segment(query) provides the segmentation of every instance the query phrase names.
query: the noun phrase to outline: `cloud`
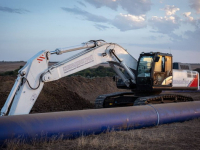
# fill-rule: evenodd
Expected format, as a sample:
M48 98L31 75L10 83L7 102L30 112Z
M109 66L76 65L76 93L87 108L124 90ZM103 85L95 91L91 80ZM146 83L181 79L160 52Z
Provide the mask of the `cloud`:
M185 16L185 21L182 22L187 23L189 23L195 27L195 30L199 30L200 28L200 18L198 19L196 19L190 16L191 14L191 12L187 12L183 13L184 18Z
M196 12L196 13L200 13L200 0L190 0L191 5L189 6L192 8L197 11Z
M183 38L182 36L178 36L174 34L173 34L169 36L174 38L169 40L171 41L166 41L166 43L160 43L160 41L158 37L152 37L153 40L154 38L154 42L153 44L148 43L148 44L144 42L143 44L133 43L130 45L145 47L156 49L168 49L169 47L173 50L190 51L195 51L199 52L200 42L199 43L200 35L200 30L198 31L187 31L186 30L185 35L187 35L187 38ZM156 42L157 40L157 43L155 43ZM149 38L151 38L150 36Z
M200 30L200 19L196 19L196 29L199 30Z
M24 14L29 12L31 12L25 9L15 9L7 7L4 7L0 6L0 11L11 13Z
M162 48L167 48L172 47L170 48L183 51L186 50L195 51L199 52L200 44L199 40L200 38L200 28L196 28L196 30L194 31L185 31L183 34L183 36L180 36L173 33L169 33L168 35L170 39L170 42L163 43L159 43L159 39L157 43L152 44L148 44L142 43L144 44L136 44L138 43L131 44L134 45L144 47L153 48L160 49L158 48L164 49ZM153 41L157 41L156 40L159 36L154 37L154 36L148 38L156 39ZM200 24L200 20L198 20L199 22Z
M171 34L174 30L179 28L180 26L180 21L179 17L175 16L170 16L160 17L154 16L149 20L148 21L150 26L153 26L151 27L157 31L155 32L158 32L166 34Z
M87 6L83 3L84 2L79 1L78 2L79 4L85 7Z
M200 29L200 17L199 19L195 19L191 22L190 22L195 28L195 30L199 31L198 33L200 33L200 31L199 32Z
M191 12L186 12L182 14L186 17L189 17L191 14Z
M119 14L121 15L117 15L112 22L112 26L113 25L122 31L124 31L138 29L146 27L145 15L137 16L132 15L128 14L129 15Z
M200 29L198 29L194 31L186 31L185 34L188 38L190 38L194 40L198 40L199 41L200 37ZM198 43L199 43L199 42L198 42Z
M75 8L69 8L63 7L62 9L67 12L73 13L73 14L81 16L87 20L90 21L98 23L107 23L112 25L119 29L119 30L124 31L138 29L146 27L146 20L145 15L137 16L129 14L126 15L124 14L117 15L113 20L110 20L102 16L92 14L77 7ZM100 30L104 30L108 28L108 27L103 25L97 24L93 25L98 29Z
M160 35L156 36L151 36L143 37L143 39L154 41L164 38L164 36L163 35Z
M104 30L108 29L109 27L104 25L98 24L93 25L99 30L103 31Z
M105 6L110 8L114 10L116 10L118 6L118 1L116 0L84 0L87 2L93 5L97 8L99 8Z
M105 6L110 8L114 10L117 10L118 6L119 6L123 9L127 11L129 14L136 15L141 15L145 14L149 11L150 11L152 3L151 4L151 0L84 0L91 4L95 6L97 8L99 8Z
M194 21L194 18L190 16L191 14L191 12L186 12L184 13L183 14L183 15L186 19L187 22L191 22Z
M98 22L107 22L110 21L106 18L102 16L92 14L77 7L75 8L70 8L62 7L62 8L64 11L72 13L83 17L87 20L89 21Z
M174 15L176 12L177 11L181 10L173 5L171 7L170 5L166 5L165 7L160 10L164 10L166 15Z
M200 43L199 41L200 37L200 29L198 29L194 31L188 31L184 32L184 35L188 38L185 38L181 40L178 41L178 42L174 40L173 43L174 47L178 48L176 49L184 50L188 50L199 51Z
M150 12L151 6L152 5L150 0L120 0L120 3L121 7L129 13L135 15L141 15L146 14L149 10Z

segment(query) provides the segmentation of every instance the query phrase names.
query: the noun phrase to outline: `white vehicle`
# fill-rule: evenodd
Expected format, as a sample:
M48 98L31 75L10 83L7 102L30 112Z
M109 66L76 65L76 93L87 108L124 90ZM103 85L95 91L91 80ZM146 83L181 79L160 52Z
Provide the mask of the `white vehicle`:
M57 49L54 51L41 51L27 61L26 65L20 70L15 83L1 111L1 116L12 115L29 114L43 87L45 82L53 81L101 63L108 62L110 66L115 71L118 76L117 85L120 88L126 88L131 90L133 92L118 93L103 95L99 96L96 100L96 108L121 106L132 105L141 105L155 101L158 103L168 101L188 101L192 100L191 98L177 95L154 95L159 93L163 90L178 90L182 89L189 90L198 90L199 78L199 72L187 70L176 70L172 68L172 55L157 52L141 53L138 61L134 58L123 48L117 44L113 43L107 43L102 40L92 40L77 46ZM48 65L51 55L55 54L60 55L71 51L75 51L77 50L82 50L81 52L50 67ZM124 68L123 72L118 68Z

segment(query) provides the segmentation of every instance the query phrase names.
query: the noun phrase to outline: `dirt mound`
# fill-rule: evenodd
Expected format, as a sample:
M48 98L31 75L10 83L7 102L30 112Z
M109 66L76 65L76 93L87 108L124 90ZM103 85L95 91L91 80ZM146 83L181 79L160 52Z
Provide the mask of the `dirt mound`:
M36 113L49 112L60 111L75 110L79 110L93 108L95 106L85 99L81 97L75 92L69 91L67 88L56 81L57 82L50 83L46 83L35 104L32 109L31 113Z
M99 95L106 94L110 93L128 91L126 90L118 89L116 86L115 82L113 82L112 77L100 77L89 79L90 78L78 77L66 77L62 79L57 81L59 83L68 89L68 90L76 92L77 94L93 103L94 103L95 100Z
M51 82L45 84L42 91L39 96L35 104L32 109L31 113L52 112L59 111L76 110L89 109L94 108L94 102L98 95L105 94L109 93L127 91L125 90L121 90L116 88L115 82L113 82L111 77L107 77L97 78L90 79L82 77L66 77L59 80ZM16 77L6 76L0 76L0 109L2 108L10 92L10 91L14 84ZM177 93L188 96L192 96L195 100L199 100L200 98L200 93Z
M89 109L94 108L94 102L97 96L103 94L115 92L119 91L123 91L116 88L115 84L110 77L99 78L95 78L91 79L80 77L66 77L59 80L47 83L45 83L44 87L38 98L31 111L31 113L53 112L58 111L76 110ZM16 77L6 76L0 76L0 108L2 108L9 94L11 89L14 84Z

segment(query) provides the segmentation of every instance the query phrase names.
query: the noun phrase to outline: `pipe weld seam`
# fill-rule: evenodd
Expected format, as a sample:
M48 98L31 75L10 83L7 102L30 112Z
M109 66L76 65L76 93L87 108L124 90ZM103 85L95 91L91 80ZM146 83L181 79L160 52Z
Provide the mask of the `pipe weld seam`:
M153 108L156 112L157 116L157 127L159 124L159 119L160 121L159 113L156 109L156 108L149 104L148 105Z

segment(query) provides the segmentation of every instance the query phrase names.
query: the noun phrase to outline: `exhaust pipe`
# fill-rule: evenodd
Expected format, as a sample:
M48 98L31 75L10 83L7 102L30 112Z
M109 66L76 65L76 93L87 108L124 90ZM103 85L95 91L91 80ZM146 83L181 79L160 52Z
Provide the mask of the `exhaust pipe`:
M200 117L200 104L199 100L194 102L171 103L167 104L147 105L140 106L115 108L97 109L74 111L67 111L61 112L47 113L24 115L8 116L0 117L0 145L4 144L6 140L18 138L25 140L28 142L32 140L32 139L41 140L41 138L49 139L53 136L58 136L62 135L63 139L76 138L83 135L96 134L113 130L122 130L139 129L139 128L155 126L162 124L177 122L181 122L193 119Z

